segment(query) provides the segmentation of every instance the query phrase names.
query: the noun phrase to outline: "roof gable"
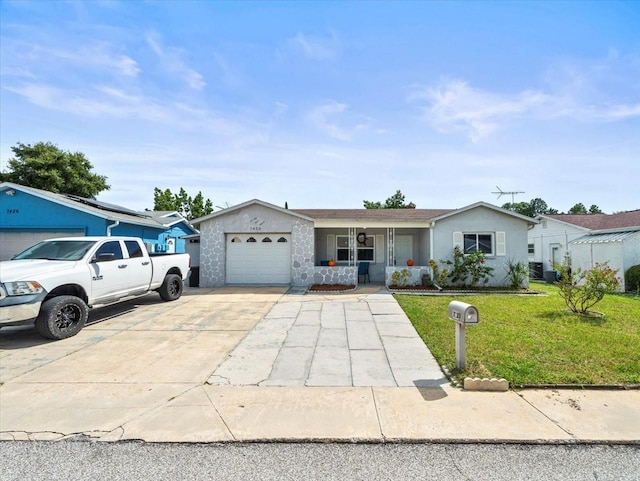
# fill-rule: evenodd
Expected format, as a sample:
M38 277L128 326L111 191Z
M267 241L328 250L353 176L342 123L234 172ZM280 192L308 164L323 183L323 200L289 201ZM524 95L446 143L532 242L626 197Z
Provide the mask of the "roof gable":
M466 212L476 208L482 207L487 208L496 212L513 217L517 218L526 222L532 225L538 224L538 221L530 217L484 202L478 202L458 209L452 210L442 215L433 218L432 220L436 221L440 220Z
M253 205L257 205L289 215L305 219L311 221L312 219L293 210L283 208L257 199L254 199L249 201L230 207L217 211L205 216L192 220L191 223L195 225L202 224L200 223L222 216L227 215L242 209Z

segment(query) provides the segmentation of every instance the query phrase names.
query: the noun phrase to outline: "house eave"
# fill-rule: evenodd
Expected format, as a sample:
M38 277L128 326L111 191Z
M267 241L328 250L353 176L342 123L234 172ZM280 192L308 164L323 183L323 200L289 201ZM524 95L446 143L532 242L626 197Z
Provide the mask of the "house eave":
M376 228L417 228L424 229L430 226L429 222L423 221L411 221L407 222L399 221L365 221L356 219L348 220L333 220L328 219L324 220L314 220L314 228L367 228L371 229Z

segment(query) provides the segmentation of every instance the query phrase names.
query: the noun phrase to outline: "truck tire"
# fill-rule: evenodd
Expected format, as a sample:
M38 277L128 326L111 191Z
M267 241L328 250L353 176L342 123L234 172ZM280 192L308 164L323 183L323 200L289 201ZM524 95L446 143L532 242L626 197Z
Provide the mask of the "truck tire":
M165 278L162 285L158 290L161 298L165 301L172 301L177 300L181 296L183 289L183 283L182 279L179 275L173 274L168 274Z
M41 307L40 312L35 322L35 326L39 334L50 339L59 340L74 336L84 327L88 317L88 307L83 300L75 296L63 295L46 300Z

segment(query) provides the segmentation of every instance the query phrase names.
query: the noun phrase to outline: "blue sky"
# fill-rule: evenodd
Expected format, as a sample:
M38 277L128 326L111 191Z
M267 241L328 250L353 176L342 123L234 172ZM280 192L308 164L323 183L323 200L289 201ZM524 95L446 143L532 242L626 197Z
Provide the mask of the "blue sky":
M21 1L0 1L0 168L5 169L15 143L53 142L63 150L82 151L112 186L98 199L141 210L153 207L153 188L201 192L217 206L232 205L256 198L290 208L360 208L364 200L384 200L399 189L420 208L458 208L481 200L499 205L512 199L492 194L498 186L506 191L525 191L514 199L525 202L538 197L562 212L578 202L597 205L607 213L640 208L640 2L507 2L407 2Z

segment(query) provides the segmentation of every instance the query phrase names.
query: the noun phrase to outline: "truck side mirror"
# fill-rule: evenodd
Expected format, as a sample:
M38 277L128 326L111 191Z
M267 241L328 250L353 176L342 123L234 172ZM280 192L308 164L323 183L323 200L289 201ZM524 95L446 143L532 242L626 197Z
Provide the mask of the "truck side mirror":
M102 253L92 259L91 263L95 263L106 262L115 260L115 254L113 253Z

